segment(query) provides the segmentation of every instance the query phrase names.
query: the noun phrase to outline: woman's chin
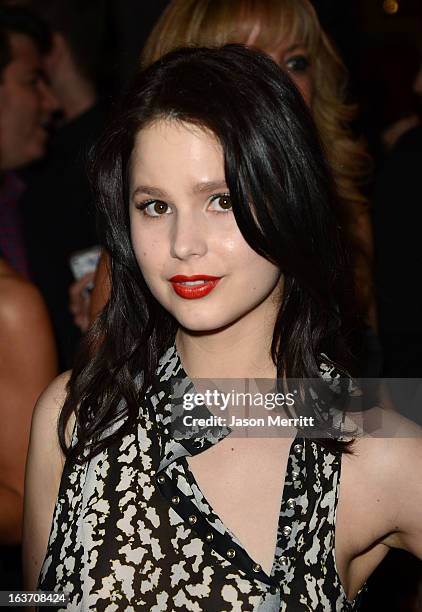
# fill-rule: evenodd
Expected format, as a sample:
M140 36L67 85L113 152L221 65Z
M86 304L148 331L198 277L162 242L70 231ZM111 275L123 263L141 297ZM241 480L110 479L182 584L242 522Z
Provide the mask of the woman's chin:
M213 317L209 316L203 317L178 317L174 315L180 326L185 332L198 335L217 333L230 326L231 321L221 317Z
M209 323L203 322L203 323L196 321L195 322L179 320L179 323L181 327L185 332L197 335L202 335L216 333L220 330L226 326L220 326L215 323L207 322Z

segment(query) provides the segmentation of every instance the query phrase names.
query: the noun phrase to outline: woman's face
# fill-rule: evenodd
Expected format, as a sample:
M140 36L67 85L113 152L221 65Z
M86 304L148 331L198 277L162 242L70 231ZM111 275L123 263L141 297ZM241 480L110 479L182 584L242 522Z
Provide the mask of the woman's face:
M310 55L305 45L298 41L286 41L275 48L269 49L263 49L281 68L287 72L301 93L307 105L311 108L312 106L314 91L314 85ZM251 34L246 44L253 46L258 36L259 28L251 32Z
M191 331L216 331L246 317L256 317L257 322L278 310L281 278L279 269L251 249L240 232L231 208L230 197L225 180L223 152L220 144L211 133L189 124L164 120L160 120L141 130L137 136L131 158L130 179L130 208L131 238L137 260L145 280L156 299L174 316L181 326Z
M271 56L273 60L277 62L281 68L287 72L299 90L308 106L312 107L314 88L310 58L309 54L304 46L298 42L293 44L281 46L274 50L266 50L266 53Z

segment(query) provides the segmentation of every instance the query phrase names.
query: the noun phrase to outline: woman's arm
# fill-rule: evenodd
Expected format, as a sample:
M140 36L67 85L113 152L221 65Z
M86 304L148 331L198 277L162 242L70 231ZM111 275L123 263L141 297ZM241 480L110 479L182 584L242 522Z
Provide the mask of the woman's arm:
M386 534L378 541L390 547L404 549L422 559L422 427L390 408L387 410L378 408L378 428L376 437L364 437L357 442L357 453L361 462L358 476L366 490L367 499L361 498L361 509L373 533ZM353 495L354 502L349 505L355 514L359 506L359 498L354 490ZM379 508L368 512L368 508L372 502L374 508L379 504Z
M6 545L19 543L21 539L24 480L24 473L29 437L30 424L34 406L40 394L57 374L57 364L55 344L47 312L38 290L34 286L13 273L9 274L3 273L0 277L0 414L1 418L0 439L0 543Z
M391 486L391 501L395 510L395 519L394 532L383 542L392 547L404 549L413 554L422 560L422 442L422 429L419 437L397 439L389 441L392 476L390 480Z
M28 590L35 590L43 560L46 552L50 529L64 463L64 457L59 444L57 430L58 417L66 396L66 385L70 375L66 372L53 381L40 398L35 408L32 423L25 479L24 524L23 531L23 560L24 588ZM68 425L68 433L73 429L74 419L70 419Z
M107 252L103 250L98 264L95 273L90 272L86 274L79 280L74 282L69 289L69 308L73 315L74 322L84 334L91 324L109 300L111 287L110 274L110 260ZM93 281L94 285L92 292L86 292L86 287L90 285Z

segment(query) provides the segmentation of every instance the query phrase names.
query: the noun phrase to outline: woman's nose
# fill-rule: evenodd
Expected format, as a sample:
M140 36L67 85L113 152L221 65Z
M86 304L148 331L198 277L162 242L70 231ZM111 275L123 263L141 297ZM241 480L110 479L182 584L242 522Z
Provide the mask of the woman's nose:
M188 213L179 213L172 228L171 245L171 256L178 259L186 259L192 256L203 256L207 251L206 227L205 222L200 215L196 215Z

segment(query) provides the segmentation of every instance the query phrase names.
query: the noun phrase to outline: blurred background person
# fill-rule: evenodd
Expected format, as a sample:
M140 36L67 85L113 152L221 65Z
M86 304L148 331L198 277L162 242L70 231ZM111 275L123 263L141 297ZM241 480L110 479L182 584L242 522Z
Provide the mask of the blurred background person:
M33 407L40 394L57 374L57 360L53 334L47 311L41 296L33 284L21 277L6 261L0 251L0 417L1 421L0 434L0 589L21 589L20 550L23 502L24 472Z
M96 246L95 217L92 206L92 198L85 168L87 152L102 130L106 111L99 98L98 87L103 74L102 57L106 27L105 0L93 0L89 2L77 0L36 0L32 7L48 23L52 32L52 45L44 60L44 66L51 87L60 105L61 114L50 142L46 158L31 169L27 190L23 199L24 230L32 277L44 296L51 316L59 349L61 369L70 368L80 334L72 319L68 306L68 290L74 280L69 262L72 254ZM83 288L90 279L85 277Z
M57 373L56 349L47 310L38 290L27 280L28 264L22 232L20 212L20 198L25 187L15 172L43 156L47 142L47 125L57 104L44 79L42 55L49 50L51 42L47 26L31 12L24 8L1 6L0 11L0 424L0 589L21 588L20 553L24 474L32 411L38 396Z
M43 75L43 54L50 50L51 40L48 29L42 21L25 8L0 6L0 247L11 265L24 276L28 277L29 269L23 234L20 206L20 199L25 188L24 184L15 171L43 156L47 145L47 126L57 103L46 84Z

